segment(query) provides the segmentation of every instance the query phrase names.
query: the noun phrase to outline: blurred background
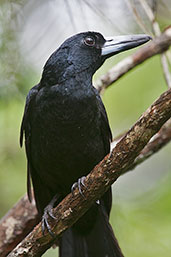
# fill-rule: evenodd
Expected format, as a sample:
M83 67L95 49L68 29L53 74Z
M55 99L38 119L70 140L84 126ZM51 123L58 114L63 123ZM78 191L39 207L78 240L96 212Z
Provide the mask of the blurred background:
M122 34L144 33L153 34L151 24L139 0L71 0L32 0L28 1L24 0L0 0L0 7L0 218L4 215L26 191L26 160L24 150L19 148L19 132L26 96L30 88L39 82L43 66L50 54L68 37L76 33L89 30L101 32L105 36L112 36ZM171 176L169 172L171 168L170 162L171 146L167 145L166 147L131 172L119 178L113 187L113 206L111 216L111 221L123 252L126 257L153 257L170 256L171 250ZM161 93L168 89L164 79L159 56L155 56L130 72L105 91L103 95L103 100L106 107L114 137L129 129L138 118ZM162 30L168 26L171 20L171 0L159 0L157 1L147 1L155 13L157 21ZM94 81L120 60L132 53L129 51L112 58L104 64L102 68L95 74ZM51 249L43 256L50 257L57 256L57 249Z

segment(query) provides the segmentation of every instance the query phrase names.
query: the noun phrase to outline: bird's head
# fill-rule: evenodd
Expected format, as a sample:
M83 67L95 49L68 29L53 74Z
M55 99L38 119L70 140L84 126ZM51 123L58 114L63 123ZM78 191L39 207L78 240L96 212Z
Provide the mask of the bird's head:
M151 39L150 36L144 34L134 35L117 36L108 38L104 38L104 36L97 32L84 32L75 35L67 39L50 57L46 63L44 68L43 77L48 77L48 80L52 80L50 84L61 82L59 81L65 80L77 74L86 71L91 77L95 72L104 62L108 58L123 51L130 49L145 43Z

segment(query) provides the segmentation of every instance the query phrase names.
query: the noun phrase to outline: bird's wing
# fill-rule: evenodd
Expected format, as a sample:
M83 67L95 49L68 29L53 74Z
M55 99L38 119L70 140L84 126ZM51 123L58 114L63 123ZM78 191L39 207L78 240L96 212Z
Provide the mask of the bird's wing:
M110 144L112 140L112 135L106 111L100 96L97 90L94 88L96 96L98 103L101 116L101 133L103 140L105 148L106 155L107 154L108 154L110 150Z
M105 155L107 155L110 151L110 144L112 140L112 135L106 111L100 96L97 90L95 89L96 96L98 103L101 116L101 125L100 123L101 130L101 134L103 141L105 149ZM109 190L103 195L101 199L103 203L105 210L108 216L109 216L111 208L112 200L112 195L111 188L109 188Z
M29 92L26 99L26 103L23 117L21 125L20 134L20 145L22 148L23 142L23 137L25 133L25 144L27 159L27 191L28 197L30 201L32 200L31 187L31 152L30 145L31 131L30 116L32 111L32 107L36 96L38 92L38 89L39 85L37 85L33 87Z

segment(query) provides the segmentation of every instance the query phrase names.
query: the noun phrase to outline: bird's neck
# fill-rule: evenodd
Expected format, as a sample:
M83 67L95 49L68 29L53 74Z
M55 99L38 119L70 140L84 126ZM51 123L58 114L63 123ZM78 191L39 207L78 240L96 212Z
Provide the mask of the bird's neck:
M48 87L53 86L58 84L58 85L66 83L67 84L76 84L81 86L79 87L83 87L85 86L86 88L90 86L92 86L92 78L93 74L91 70L92 69L87 69L78 71L78 70L73 67L68 66L68 67L63 70L62 72L57 69L57 68L52 70L51 68L51 72L43 72L41 81L40 82L41 86L45 86Z

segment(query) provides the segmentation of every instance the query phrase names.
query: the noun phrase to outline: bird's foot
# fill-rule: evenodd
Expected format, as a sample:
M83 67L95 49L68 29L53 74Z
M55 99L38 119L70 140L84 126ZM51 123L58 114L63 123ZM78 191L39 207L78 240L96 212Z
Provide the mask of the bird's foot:
M79 177L78 182L76 182L72 185L71 190L71 192L74 196L74 191L76 188L77 187L78 187L80 195L81 194L84 198L84 195L82 191L82 187L85 187L85 185L84 181L86 177L84 176L80 178Z
M42 217L41 225L43 236L45 233L45 229L47 229L50 235L51 235L54 239L55 235L52 231L50 226L48 220L49 217L56 220L56 218L53 213L53 209L54 205L58 198L57 195L55 195L47 206L45 207L43 216Z

